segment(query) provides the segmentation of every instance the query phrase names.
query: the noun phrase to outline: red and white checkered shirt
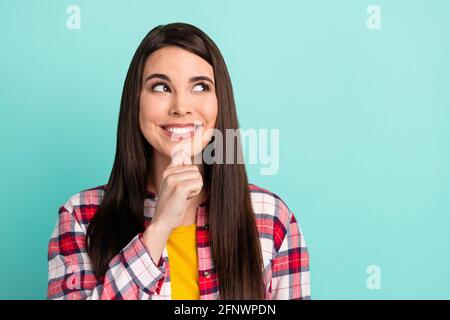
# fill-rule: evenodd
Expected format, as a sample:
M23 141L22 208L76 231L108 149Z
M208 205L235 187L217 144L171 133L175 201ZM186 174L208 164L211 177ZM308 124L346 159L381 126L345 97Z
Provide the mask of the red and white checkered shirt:
M60 208L56 225L48 245L48 299L140 299L171 300L170 268L166 245L158 264L153 261L149 252L142 240L142 234L136 235L111 261L104 277L97 279L86 247L86 229L102 200L106 184L82 191L74 195ZM309 255L303 235L294 215L277 195L255 185L249 184L251 199L256 218L263 258L267 300L310 299ZM197 213L196 230L200 299L219 300L218 282L211 255L208 233L208 217L206 208L204 203L198 207ZM148 192L144 205L144 213L147 226L153 215L156 203L156 194Z

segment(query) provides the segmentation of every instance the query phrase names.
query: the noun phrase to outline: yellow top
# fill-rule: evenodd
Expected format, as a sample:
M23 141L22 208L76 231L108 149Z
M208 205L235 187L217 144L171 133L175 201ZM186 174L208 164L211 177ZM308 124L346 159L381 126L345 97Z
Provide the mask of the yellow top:
M200 300L200 295L198 281L198 266L196 240L196 224L193 224L185 226L180 226L174 229L169 237L167 244L168 255L170 270L170 281L172 296L172 300Z

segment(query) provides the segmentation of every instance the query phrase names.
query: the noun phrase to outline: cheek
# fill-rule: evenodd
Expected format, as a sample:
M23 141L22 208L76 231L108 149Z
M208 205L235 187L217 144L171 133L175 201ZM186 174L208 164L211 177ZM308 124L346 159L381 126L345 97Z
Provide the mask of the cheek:
M140 102L139 113L139 121L143 130L145 128L151 127L152 124L157 124L161 119L163 112L164 108L158 102L148 96L141 96Z
M152 99L141 97L139 114L139 118L141 129L144 135L146 136L152 133L152 131L156 129L157 124L160 122L163 117L164 112L161 110L164 110L163 106L160 106L157 101L152 101Z
M141 125L147 125L147 126L151 123L155 123L158 118L158 113L155 108L147 107L141 105L140 110L140 117Z
M217 117L218 111L218 107L217 98L213 97L210 102L209 100L205 105L207 105L207 107L202 109L201 112L203 120L204 118L208 123L208 127L214 127Z

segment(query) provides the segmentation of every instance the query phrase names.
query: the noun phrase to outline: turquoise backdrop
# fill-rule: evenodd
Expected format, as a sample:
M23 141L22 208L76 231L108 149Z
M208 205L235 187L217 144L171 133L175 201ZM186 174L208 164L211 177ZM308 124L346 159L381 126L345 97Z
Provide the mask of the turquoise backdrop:
M81 1L12 1L0 0L0 202L0 260L0 298L45 299L47 283L47 243L56 221L58 208L72 195L84 189L106 183L112 166L119 105L124 78L134 51L145 34L156 25L178 21L191 23L203 29L221 49L231 73L241 128L280 129L280 166L277 175L263 176L258 165L248 165L249 180L281 196L297 217L309 248L311 261L311 294L313 299L450 299L450 1L363 0L253 1ZM67 28L70 4L80 8L80 29ZM366 23L373 18L367 10L370 5L379 6L381 29L370 29ZM372 265L381 271L379 289L367 285Z

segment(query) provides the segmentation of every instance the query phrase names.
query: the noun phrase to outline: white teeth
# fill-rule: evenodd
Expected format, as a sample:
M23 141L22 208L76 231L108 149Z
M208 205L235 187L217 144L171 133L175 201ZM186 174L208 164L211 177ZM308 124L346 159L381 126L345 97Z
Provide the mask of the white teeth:
M184 134L189 133L194 131L194 127L166 127L165 129L170 132L173 133L180 134Z

